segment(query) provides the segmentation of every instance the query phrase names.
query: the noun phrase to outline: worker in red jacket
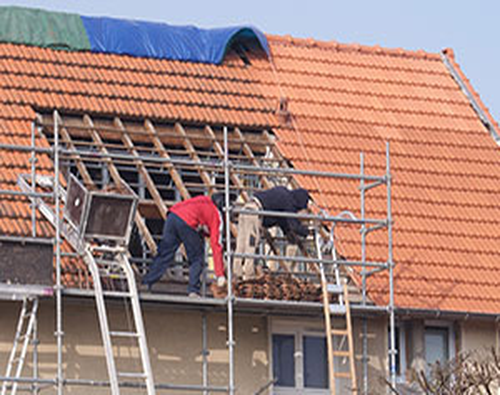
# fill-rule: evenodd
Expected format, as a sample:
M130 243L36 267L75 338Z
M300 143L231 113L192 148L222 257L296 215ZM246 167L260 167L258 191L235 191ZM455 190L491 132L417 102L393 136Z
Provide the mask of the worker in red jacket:
M217 193L211 196L199 196L177 203L170 209L165 222L162 239L159 246L157 254L147 273L141 281L149 288L160 279L167 269L174 261L175 254L181 243L184 245L187 257L190 263L190 267L188 291L189 296L194 297L199 295L200 287L200 277L205 264L204 235L209 237L213 255L214 267L218 286L223 286L225 282L221 240L222 234L222 220L221 212L224 206L224 193Z

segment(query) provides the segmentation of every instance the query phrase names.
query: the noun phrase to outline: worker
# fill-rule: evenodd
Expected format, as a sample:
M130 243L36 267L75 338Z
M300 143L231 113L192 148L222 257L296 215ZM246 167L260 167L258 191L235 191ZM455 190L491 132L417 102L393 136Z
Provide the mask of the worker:
M241 213L238 222L238 231L236 247L236 254L254 254L259 243L260 239L261 227L268 228L279 226L287 238L292 239L297 237L302 238L307 236L309 230L296 218L291 218L271 216L260 216L256 214ZM308 191L301 188L292 190L279 186L264 191L256 192L251 200L244 205L243 209L246 211L254 211L258 210L297 213L302 210L307 208L310 197ZM233 269L235 276L245 279L251 278L254 274L254 264L252 259L237 257L234 260Z
M169 211L164 226L162 239L159 245L157 254L147 273L142 279L142 283L147 285L149 290L160 279L167 269L174 261L175 254L181 243L184 245L187 257L190 263L188 293L190 297L198 297L200 290L200 276L205 265L205 256L204 237L209 236L213 256L215 273L217 278L217 285L222 288L225 284L224 267L221 240L223 223L221 213L224 206L224 193L216 193L211 196L198 196L175 204Z

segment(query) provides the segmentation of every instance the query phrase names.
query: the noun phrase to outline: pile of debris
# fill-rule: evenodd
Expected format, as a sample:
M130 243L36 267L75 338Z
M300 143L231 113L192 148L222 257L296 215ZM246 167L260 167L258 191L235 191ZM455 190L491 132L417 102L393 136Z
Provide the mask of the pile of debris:
M322 291L320 285L309 280L301 279L288 274L277 274L267 273L253 279L247 280L242 280L233 282L233 292L236 297L247 298L277 300L300 301L308 301L315 302L322 301ZM227 294L227 287L220 288L212 283L212 292L215 298L224 298Z

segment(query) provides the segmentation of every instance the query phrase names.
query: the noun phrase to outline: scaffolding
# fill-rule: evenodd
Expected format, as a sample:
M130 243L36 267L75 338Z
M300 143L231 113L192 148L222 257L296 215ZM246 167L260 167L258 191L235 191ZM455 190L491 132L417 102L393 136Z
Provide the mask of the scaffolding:
M194 126L194 132L189 132L179 123L174 123L168 131L161 131L149 120L144 121L144 130L129 129L121 119L116 118L107 124L96 125L90 116L84 114L82 123L65 122L57 110L48 116L38 116L31 128L30 145L0 144L0 150L12 150L29 155L30 173L24 178L31 181L31 190L0 189L0 196L30 200L31 235L4 237L13 241L27 242L43 240L54 245L55 283L53 287L56 315L57 370L55 378L39 379L35 362L32 377L6 375L0 377L1 383L30 384L26 389L37 395L41 386L56 386L58 394L63 395L65 386L86 386L109 387L110 381L65 378L63 368L63 297L80 294L76 290L63 287L63 259L78 257L74 252L63 252L62 221L56 221L54 235L40 235L38 230L40 199L50 199L53 203L56 218L60 218L61 194L71 173L76 174L87 187L96 188L111 182L121 182L126 172L133 168L137 175L136 180L125 180L129 186L138 191L141 202L134 219L139 234L142 252L132 255L131 261L136 264L138 273L142 273L156 250L157 235L149 229L166 218L168 206L178 200L190 198L195 194L210 193L217 189L225 192L225 222L232 225L225 227L225 254L228 280L227 295L224 300L201 301L208 309L216 306L227 311L228 386L215 386L209 384L207 349L207 320L206 309L202 314L202 385L177 385L166 383L155 383L156 390L196 391L204 394L220 392L234 394L236 389L235 374L234 306L247 304L255 309L278 306L287 302L268 300L245 300L232 294L232 259L237 257L268 261L298 263L302 269L296 275L317 276L316 266L320 263L332 269L332 274L355 275L361 278L361 303L353 306L353 311L386 313L389 317L389 368L390 380L394 388L396 380L396 340L394 298L391 197L391 177L389 147L387 142L385 156L385 173L380 176L365 174L365 155L360 155L360 172L356 174L294 169L277 149L272 134L267 131L247 131L246 135L238 128L202 126ZM253 212L260 216L270 215L301 219L316 224L323 234L333 230L338 223L360 227L360 259L332 258L316 258L309 256L305 247L299 246L302 256L287 256L279 253L279 245L269 232L264 232L264 238L270 247L269 252L250 254L235 254L233 246L236 227L231 222L232 215L246 212L231 203L230 197L233 192L238 191L244 200L248 200L254 190L282 184L293 187L300 187L296 177L309 177L345 180L359 183L360 199L359 216L344 212L334 216L324 211L305 214L282 213L260 210ZM383 271L388 271L389 301L386 306L375 306L368 301L367 284L369 277ZM383 229L387 231L387 260L378 262L367 260L367 236L371 233ZM366 214L366 200L368 191L385 185L387 200L385 218L369 218ZM368 366L367 317L362 318L362 366L361 385L362 393L368 393ZM15 300L33 296L29 286L0 286L0 295ZM51 174L55 186L52 192L41 191L36 187L38 174ZM53 168L40 171L37 167L41 155L52 160ZM193 303L187 298L163 295L158 300L174 300L180 303ZM133 382L120 382L120 386L126 388L145 388L145 385ZM162 189L162 175L165 171L169 175L168 188ZM296 305L307 309L316 304L303 302ZM166 148L167 142L180 146L184 149ZM33 297L49 296L45 289ZM43 143L37 144L37 135L43 135ZM273 384L271 380L261 391L271 388ZM153 213L148 220L143 213ZM206 291L206 276L202 287ZM153 299L143 296L143 300Z

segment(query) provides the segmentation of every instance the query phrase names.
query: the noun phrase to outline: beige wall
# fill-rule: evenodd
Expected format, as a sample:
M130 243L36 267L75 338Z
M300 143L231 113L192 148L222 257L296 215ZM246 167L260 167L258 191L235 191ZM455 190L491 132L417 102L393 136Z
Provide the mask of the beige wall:
M143 311L156 383L189 384L201 385L202 381L202 358L201 354L202 336L202 317L200 312L185 312L159 305L145 305ZM64 306L64 365L66 377L99 380L107 380L107 373L94 303L90 300L84 303L66 302ZM236 352L236 379L238 394L251 394L269 381L271 372L268 317L262 316L238 315L235 320ZM207 315L209 356L209 378L212 385L228 385L228 353L226 345L227 327L225 314L212 314ZM387 320L383 318L368 319L368 368L370 393L381 393L387 364ZM56 375L56 343L53 335L55 319L53 301L47 301L41 304L39 316L40 345L39 350L39 367L41 376L51 378ZM0 373L3 374L13 338L20 302L0 302ZM130 339L124 339L116 347L119 368L124 371L139 370L138 351ZM358 382L361 389L362 377L362 321L355 318L353 323ZM121 305L110 305L112 330L128 330L128 324ZM89 387L67 387L66 394L107 394L110 390L103 388L93 388L89 393ZM294 320L322 328L323 319L314 320L298 318ZM32 363L30 354L24 375L31 376ZM184 391L163 391L160 393L183 394L191 393ZM138 393L136 389L129 389L123 393ZM55 393L51 388L42 393Z
M491 349L491 347L498 347L497 330L498 324L492 321L481 321L467 320L459 323L458 327L460 328L458 342L461 351L483 350Z
M202 321L200 312L181 312L158 306L145 306L144 315L156 383L191 384L201 385L202 381L202 359L201 355L202 335ZM64 364L66 377L100 380L107 380L107 374L104 356L102 349L96 312L92 304L89 302L84 304L66 303L64 307ZM252 316L238 316L235 321L236 353L236 377L239 395L252 393L269 380L267 318ZM211 385L227 385L228 377L228 353L226 345L227 329L225 314L211 314L207 317L209 356L209 376ZM39 348L40 372L41 376L51 378L56 375L56 346L54 335L54 302L46 302L41 305L39 317L40 344ZM4 374L7 360L12 344L20 303L12 302L0 302L0 374ZM130 339L124 339L116 348L119 366L124 372L138 370L138 351ZM116 305L110 308L111 313L112 330L128 330L127 318ZM66 393L77 394L108 394L110 389L84 387L68 387ZM31 356L24 372L25 376L31 375ZM187 394L191 392L161 391L170 394L180 393ZM123 393L139 393L131 389ZM45 390L44 394L55 393L51 390Z

